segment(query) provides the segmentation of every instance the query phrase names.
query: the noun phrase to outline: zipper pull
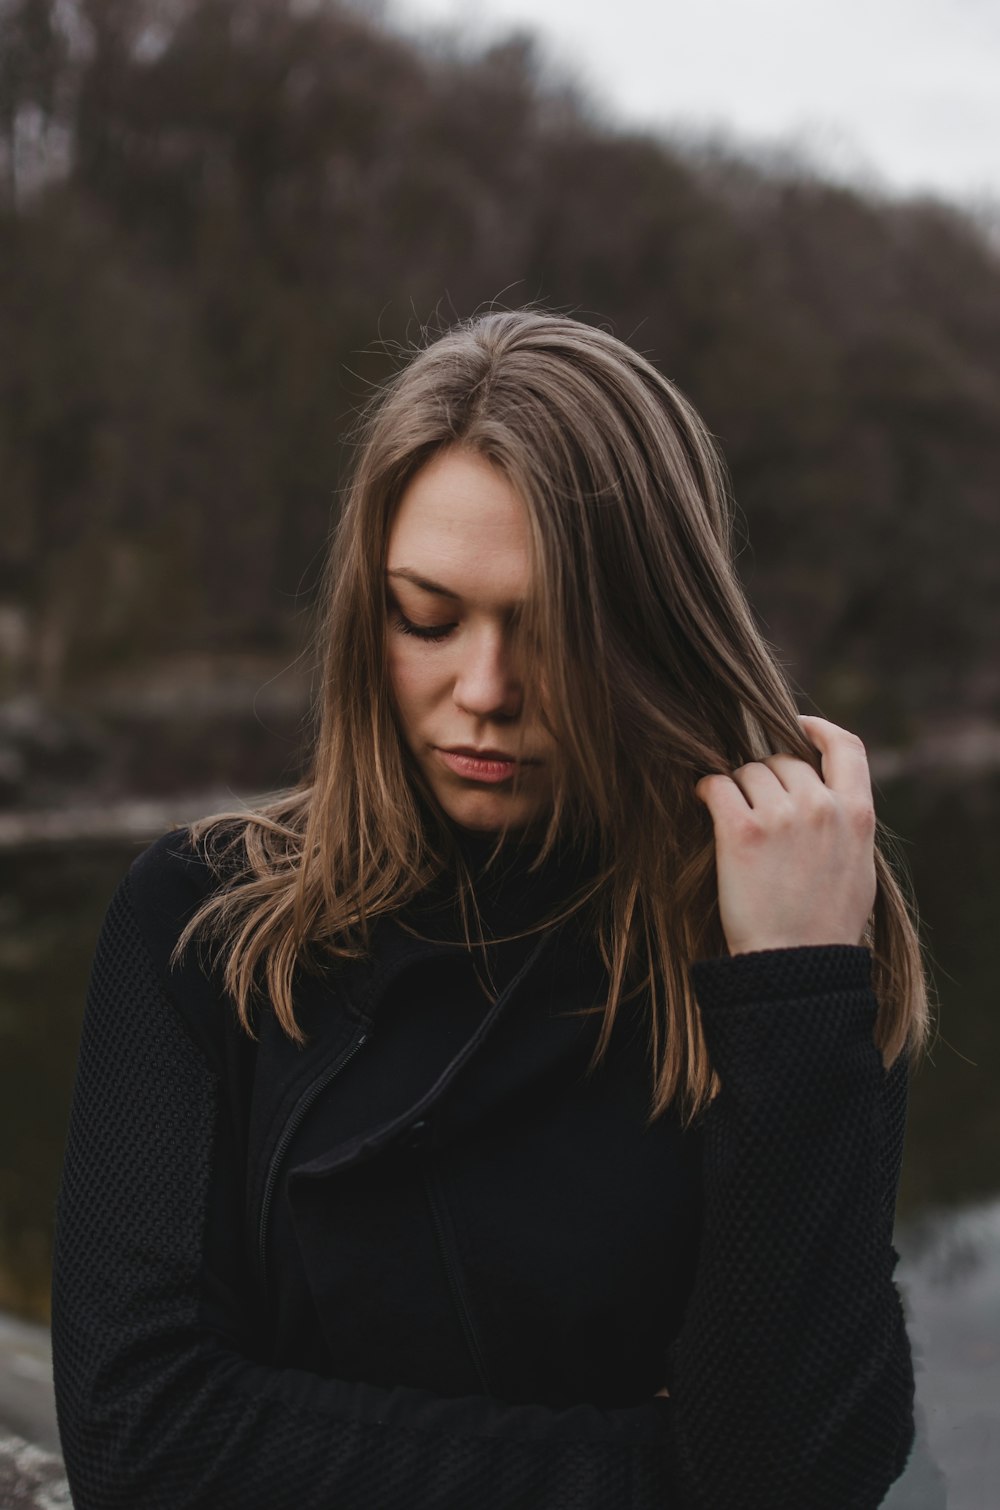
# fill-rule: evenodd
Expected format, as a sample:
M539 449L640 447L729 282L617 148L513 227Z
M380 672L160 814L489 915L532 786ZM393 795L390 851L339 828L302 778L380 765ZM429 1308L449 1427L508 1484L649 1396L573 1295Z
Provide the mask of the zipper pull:
M417 1151L428 1144L432 1130L427 1119L421 1118L410 1126L401 1140L401 1145L408 1150Z

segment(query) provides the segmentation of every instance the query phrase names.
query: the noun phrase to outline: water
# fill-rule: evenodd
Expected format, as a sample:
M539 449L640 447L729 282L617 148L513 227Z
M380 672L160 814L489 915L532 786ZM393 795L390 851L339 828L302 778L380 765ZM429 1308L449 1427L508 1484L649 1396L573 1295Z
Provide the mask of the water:
M924 773L919 779L896 779L880 794L879 812L898 834L914 879L939 1000L938 1032L930 1053L914 1077L898 1213L899 1279L906 1299L918 1373L922 1428L914 1462L886 1505L899 1510L987 1510L1000 1478L1000 1037L994 941L1000 914L1000 774L969 779ZM89 964L100 921L116 883L145 841L117 841L0 849L0 1310L47 1321L52 1219Z
M900 1236L903 1255L899 1276L907 1306L921 1409L921 1471L908 1475L921 1490L936 1487L938 1498L925 1497L927 1510L947 1504L950 1510L985 1510L997 1503L1000 1480L1000 1199L954 1211L923 1214ZM924 1510L925 1500L900 1498L898 1510Z

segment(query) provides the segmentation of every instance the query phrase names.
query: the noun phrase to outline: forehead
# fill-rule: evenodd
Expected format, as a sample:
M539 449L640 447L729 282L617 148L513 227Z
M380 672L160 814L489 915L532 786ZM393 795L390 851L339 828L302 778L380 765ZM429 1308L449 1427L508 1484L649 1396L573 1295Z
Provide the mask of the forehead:
M462 597L473 596L522 598L526 592L530 569L528 519L524 505L507 479L486 459L473 453L452 449L437 454L415 475L402 495L390 529L387 569L409 568L443 584Z

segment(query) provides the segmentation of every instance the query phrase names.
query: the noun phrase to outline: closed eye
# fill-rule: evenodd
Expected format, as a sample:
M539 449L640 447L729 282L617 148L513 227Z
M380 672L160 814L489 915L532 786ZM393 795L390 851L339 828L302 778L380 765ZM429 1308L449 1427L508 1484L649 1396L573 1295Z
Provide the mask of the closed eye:
M445 639L457 626L453 623L437 626L421 626L408 619L397 607L394 613L394 626L398 632L415 636L423 640L433 642L439 642Z

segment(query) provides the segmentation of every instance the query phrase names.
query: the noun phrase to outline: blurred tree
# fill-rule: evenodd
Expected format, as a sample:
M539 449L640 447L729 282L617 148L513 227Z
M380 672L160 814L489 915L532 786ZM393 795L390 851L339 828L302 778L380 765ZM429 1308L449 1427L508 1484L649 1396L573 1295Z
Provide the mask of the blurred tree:
M25 192L30 192L46 175L46 151L62 102L60 85L63 79L67 57L67 41L57 22L54 0L0 0L0 160L3 166L3 200L8 210L15 210Z

